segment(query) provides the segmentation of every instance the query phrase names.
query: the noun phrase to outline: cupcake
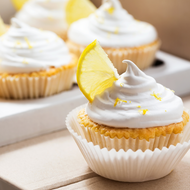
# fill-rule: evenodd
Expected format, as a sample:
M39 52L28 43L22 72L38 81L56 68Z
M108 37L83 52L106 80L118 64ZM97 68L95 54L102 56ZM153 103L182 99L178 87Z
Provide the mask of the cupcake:
M158 38L157 33L154 27L148 23L136 20L125 10L122 7L122 6L118 0L109 0L104 2L100 8L93 14L88 17L75 22L71 25L68 31L68 39L67 43L70 51L74 53L79 57L82 52L86 46L96 39L100 42L101 45L120 74L126 70L126 65L121 63L123 59L129 59L133 61L140 69L144 69L148 67L152 64L155 57L155 54L161 44Z
M127 65L127 71L118 76L107 56L95 41L86 48L80 58L77 73L77 79L80 89L90 102L73 110L67 117L66 122L68 129L77 143L82 153L92 170L101 175L110 179L121 181L144 181L156 179L164 176L170 173L188 150L190 146L190 134L189 111L185 110L181 98L175 95L173 91L159 84L151 77L142 72L132 61L126 60L122 62ZM95 83L91 77L92 75L96 76ZM97 69L92 68L96 65Z
M0 58L1 62L0 67L0 97L5 98L19 99L32 98L36 98L48 96L52 95L71 88L73 83L73 78L76 71L76 59L74 55L70 54L63 40L61 39L53 32L40 30L29 26L14 18L11 26L7 33L0 37Z
M65 15L64 8L67 1L68 0L31 0L27 2L26 2L22 8L15 16L16 18L25 23L33 27L39 28L44 30L48 30L53 32L55 33L64 40L66 40L67 36L67 28L68 28L67 24L65 20Z

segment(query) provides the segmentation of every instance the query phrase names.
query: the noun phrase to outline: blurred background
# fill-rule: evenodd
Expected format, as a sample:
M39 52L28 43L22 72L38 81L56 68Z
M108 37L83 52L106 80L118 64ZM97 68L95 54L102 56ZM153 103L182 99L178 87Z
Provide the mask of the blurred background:
M161 51L162 50L180 57L190 60L190 36L189 38L190 30L190 13L189 9L190 5L190 0L120 0L125 9L137 19L139 20L146 21L150 23L155 26L162 41ZM15 15L15 10L10 0L0 0L0 13L5 23L9 23L11 17ZM98 7L101 3L102 0L92 0L93 3Z

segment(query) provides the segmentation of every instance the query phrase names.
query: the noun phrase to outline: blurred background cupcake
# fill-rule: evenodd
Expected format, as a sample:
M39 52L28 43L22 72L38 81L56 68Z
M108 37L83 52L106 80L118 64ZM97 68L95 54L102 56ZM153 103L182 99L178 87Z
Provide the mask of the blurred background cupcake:
M39 28L55 32L56 34L64 40L66 40L67 36L67 32L68 26L65 20L65 11L64 11L67 0L29 0L29 1L25 3L23 7L18 12L15 16L16 18L25 23L33 27Z
M40 30L29 26L14 18L13 17L11 27L5 34L0 37L0 58L1 62L0 67L0 97L5 98L19 99L32 98L36 98L48 96L52 95L71 88L73 83L73 78L76 71L76 67L77 63L75 55L70 54L68 49L63 40L54 33L49 31Z
M98 40L103 48L106 52L116 68L121 75L126 69L126 65L121 64L122 60L129 59L136 63L136 64L140 69L144 69L148 67L152 64L155 57L155 54L159 47L160 43L157 33L154 27L148 23L139 21L134 19L125 9L123 9L119 0L108 0L103 2L102 6L93 14L88 17L75 22L71 25L68 31L68 41L67 43L71 52L75 53L79 57L82 52L87 45L96 39Z

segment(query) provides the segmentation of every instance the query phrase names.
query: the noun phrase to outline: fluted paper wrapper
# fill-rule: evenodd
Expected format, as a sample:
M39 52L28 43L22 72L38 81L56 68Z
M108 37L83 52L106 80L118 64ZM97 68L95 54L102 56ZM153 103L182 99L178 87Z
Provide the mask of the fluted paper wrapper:
M76 70L76 67L74 67L69 69L63 70L51 76L46 76L26 77L22 76L18 77L11 76L5 77L0 76L0 97L8 99L26 99L30 98L30 99L49 96L60 92L64 90L67 90L71 88L73 83L73 78L75 74Z
M145 151L140 150L134 151L130 149L127 150L121 149L118 152L114 149L109 150L106 148L102 148L98 145L94 145L90 140L91 139L86 138L84 132L80 126L77 120L77 115L79 111L87 105L83 105L70 112L66 119L66 124L69 131L72 135L82 153L90 168L96 173L104 177L114 180L126 182L140 182L157 179L165 176L169 174L175 167L180 161L189 149L190 147L190 124L188 123L185 128L183 134L181 134L181 143L178 143L176 146L172 145L168 147L164 147L161 149L156 148L154 151L148 149Z
M123 60L127 59L132 61L142 70L149 67L153 62L155 58L155 55L160 46L160 42L161 43L159 40L154 43L149 45L144 46L135 48L103 48L108 55L108 56L118 71L119 74L121 74L126 71L127 65L122 63ZM79 57L81 55L85 48L86 47L82 46L72 43L74 42L67 41L67 45L68 45L70 51Z

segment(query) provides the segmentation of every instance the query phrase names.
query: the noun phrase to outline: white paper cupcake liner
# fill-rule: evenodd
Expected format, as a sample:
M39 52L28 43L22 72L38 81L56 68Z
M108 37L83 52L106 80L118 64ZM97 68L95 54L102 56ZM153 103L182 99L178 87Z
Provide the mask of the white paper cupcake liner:
M143 47L138 48L122 48L118 49L110 48L103 48L106 53L107 53L109 58L117 69L119 74L121 74L126 71L127 65L122 63L123 60L127 59L132 61L142 70L150 66L153 62L155 58L155 55L160 46L161 42L159 40L153 44L148 45ZM67 44L71 52L80 57L85 48L84 46L77 45L70 41L67 41Z
M95 145L91 142L88 142L89 139L86 139L84 135L83 130L80 128L76 118L76 113L85 106L84 105L77 108L68 114L66 120L66 124L69 131L72 135L82 153L90 168L96 173L104 177L114 180L126 182L141 182L161 178L169 174L173 170L183 157L190 148L190 138L189 134L183 133L181 140L184 142L176 144L176 146L172 145L168 148L164 147L161 150L157 148L153 151L147 149L144 153L142 150L134 151L130 150L125 151L121 148L118 152L114 149L109 150L106 148L101 149L99 145ZM184 130L189 131L188 128L190 127L188 122L188 124Z
M48 76L25 77L24 76L16 77L12 76L4 77L0 76L0 97L8 99L25 99L30 98L30 99L49 96L60 92L64 90L67 90L71 88L73 83L73 78L75 74L76 70L76 66L72 68L63 70L60 72L54 75L48 77Z

